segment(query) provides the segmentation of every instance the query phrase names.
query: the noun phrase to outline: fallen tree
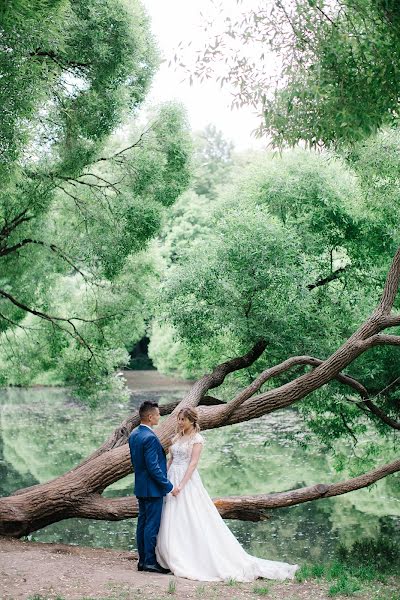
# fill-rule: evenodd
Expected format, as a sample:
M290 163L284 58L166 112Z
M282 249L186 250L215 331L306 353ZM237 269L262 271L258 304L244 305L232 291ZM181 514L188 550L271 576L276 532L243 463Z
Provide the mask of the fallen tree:
M360 395L359 408L394 430L400 429L400 424L374 404L368 397L368 393L363 384L341 372L363 353L374 346L383 344L400 345L400 335L383 333L386 329L400 325L400 315L392 311L400 280L400 247L396 253L388 273L380 302L370 316L346 342L325 360L307 356L292 357L264 371L232 400L226 403L208 395L209 390L217 388L231 372L248 367L260 357L266 346L265 340L258 341L248 354L224 362L195 382L181 402L162 407L162 414L169 415L156 430L166 451L175 430L176 414L184 406L199 406L201 428L205 430L243 422L292 405L334 379L350 387ZM101 495L108 486L129 474L132 470L127 442L129 434L139 423L137 412L124 421L101 447L74 469L49 482L20 490L8 497L0 499L0 535L21 537L52 523L71 517L117 520L133 517L137 514L137 504L134 498L107 498ZM400 459L352 479L332 484L323 483L277 494L218 498L213 501L223 517L254 521L266 518L265 510L343 494L368 486L380 479L400 470ZM260 388L270 379L297 365L307 365L313 369L285 384L261 393Z

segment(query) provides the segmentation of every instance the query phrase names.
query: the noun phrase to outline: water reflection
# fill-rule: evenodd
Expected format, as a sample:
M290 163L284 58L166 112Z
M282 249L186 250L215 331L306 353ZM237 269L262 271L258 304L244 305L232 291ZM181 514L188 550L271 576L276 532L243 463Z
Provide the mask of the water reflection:
M132 397L129 404L112 404L93 410L76 405L62 389L11 389L0 391L0 495L8 495L18 488L46 481L69 469L101 444L130 411L146 398L169 402L182 396L183 391L143 392ZM393 476L379 482L371 488L340 497L272 511L268 520L260 523L227 522L248 552L261 557L292 562L308 559L320 560L331 556L339 543L351 543L366 536L377 536L382 531L392 532L400 530L400 505L399 476ZM282 431L295 431L299 426L296 411L285 411L250 422L205 433L206 442L200 468L202 478L211 495L224 495L275 492L338 478L327 456L318 454L315 448L303 449L294 443L281 438ZM135 549L135 520L111 522L70 519L53 525L33 534L32 539L122 549ZM109 488L106 493L109 497L132 494L133 476L129 475Z

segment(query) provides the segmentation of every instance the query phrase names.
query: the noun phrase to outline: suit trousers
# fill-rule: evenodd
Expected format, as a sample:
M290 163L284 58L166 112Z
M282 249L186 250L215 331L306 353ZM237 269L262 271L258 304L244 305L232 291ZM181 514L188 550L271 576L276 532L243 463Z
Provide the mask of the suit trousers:
M139 512L137 524L137 545L139 557L139 563L148 565L152 565L156 563L155 549L157 541L157 536L159 531L164 497L138 497L139 508Z

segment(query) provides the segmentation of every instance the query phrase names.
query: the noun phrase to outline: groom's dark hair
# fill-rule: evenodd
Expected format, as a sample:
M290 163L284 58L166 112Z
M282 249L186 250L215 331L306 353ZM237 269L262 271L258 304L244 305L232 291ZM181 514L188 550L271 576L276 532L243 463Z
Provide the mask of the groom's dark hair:
M140 405L139 410L139 415L141 420L146 419L147 417L154 409L158 408L158 403L153 401L150 401L146 400Z

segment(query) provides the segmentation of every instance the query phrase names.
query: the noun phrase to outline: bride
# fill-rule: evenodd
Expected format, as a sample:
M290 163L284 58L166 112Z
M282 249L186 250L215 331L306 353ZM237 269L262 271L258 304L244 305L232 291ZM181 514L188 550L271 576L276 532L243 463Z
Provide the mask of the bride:
M237 581L251 581L259 577L282 580L288 578L293 578L298 566L254 557L247 553L224 522L202 483L197 467L204 442L204 438L200 435L197 410L190 408L183 408L177 415L177 434L172 440L168 465L168 478L174 486L173 491L165 497L156 548L157 561L165 568L169 568L174 575L194 580L209 581L216 581L233 579Z

